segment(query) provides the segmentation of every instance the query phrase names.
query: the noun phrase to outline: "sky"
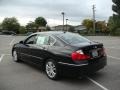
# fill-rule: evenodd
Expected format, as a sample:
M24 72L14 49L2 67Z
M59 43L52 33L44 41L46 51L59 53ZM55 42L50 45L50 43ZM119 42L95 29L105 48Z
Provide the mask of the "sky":
M80 25L83 19L89 18L87 19L92 19L92 5L95 4L96 10L96 20L105 20L107 21L110 15L111 16L113 14L112 9L112 0L0 0L0 23L6 17L16 17L21 25L25 25L30 21L34 21L37 17L41 16L45 18L50 26L61 25L62 23L62 16L61 12L65 12L65 19L68 19L68 24L75 25Z

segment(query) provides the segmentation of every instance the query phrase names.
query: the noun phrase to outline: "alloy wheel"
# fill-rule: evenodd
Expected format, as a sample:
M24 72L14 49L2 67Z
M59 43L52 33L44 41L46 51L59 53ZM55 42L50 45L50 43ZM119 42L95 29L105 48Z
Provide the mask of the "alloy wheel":
M16 63L18 60L18 58L17 53L14 49L13 54L13 59Z
M55 78L57 73L55 64L53 63L55 62L49 61L46 63L46 73L48 76L48 77L52 79Z

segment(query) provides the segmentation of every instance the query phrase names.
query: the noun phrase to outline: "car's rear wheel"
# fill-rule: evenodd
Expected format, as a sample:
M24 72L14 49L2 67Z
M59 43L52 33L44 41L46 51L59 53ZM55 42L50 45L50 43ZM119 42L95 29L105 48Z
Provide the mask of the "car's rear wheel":
M13 50L12 57L13 55L13 61L18 62L20 61L18 57L18 55L16 51L17 50Z
M50 79L54 80L58 79L59 75L59 73L56 62L53 60L47 60L45 66L45 71L47 75Z

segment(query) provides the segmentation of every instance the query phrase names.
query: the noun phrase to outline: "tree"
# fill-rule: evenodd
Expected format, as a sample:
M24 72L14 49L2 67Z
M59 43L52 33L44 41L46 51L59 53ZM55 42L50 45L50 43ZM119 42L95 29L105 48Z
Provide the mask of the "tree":
M74 26L70 26L69 30L68 31L70 32L74 32L75 30Z
M2 29L2 27L1 22L0 24L0 33Z
M120 17L120 0L112 0L114 4L113 3L112 9L115 13L114 16Z
M97 21L96 24L97 31L98 30L101 32L107 32L107 25L105 21Z
M20 26L19 33L21 34L25 34L26 32L26 30L24 26Z
M50 25L49 27L47 24L46 29L47 31L51 31Z
M36 27L42 26L46 27L47 22L43 17L39 17L35 19L35 24L38 26Z
M110 17L109 18L108 23L108 27L111 33L112 33L116 26L113 19L113 16L112 16Z
M26 28L28 31L33 31L33 33L35 28L36 30L36 26L35 22L29 21L31 22L27 23Z
M93 28L93 20L88 19L84 19L82 23L82 25L83 25L87 28L87 32L89 32L91 28L92 30Z
M120 27L120 0L112 0L114 4L113 3L112 9L115 13L114 12L113 16L109 17L108 26L110 30L110 32L114 34L115 32L116 34L116 30L117 32Z
M13 18L5 18L2 23L2 29L16 32L17 34L19 31L20 25L18 21L15 17L11 17Z
M119 31L118 29L120 29L120 22L119 18L111 16L110 18L109 16L108 27L110 31L110 35L111 34L115 35L117 33L118 35Z

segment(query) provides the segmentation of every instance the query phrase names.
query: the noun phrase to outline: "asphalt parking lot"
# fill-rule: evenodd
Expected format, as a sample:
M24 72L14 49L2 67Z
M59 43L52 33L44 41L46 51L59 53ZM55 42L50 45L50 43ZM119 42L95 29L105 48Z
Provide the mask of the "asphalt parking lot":
M47 78L47 77L40 69L33 66L27 64L23 62L24 63L16 63L12 61L11 52L12 45L17 42L18 42L26 37L24 36L6 36L0 35L0 90L120 90L120 37L102 36L90 36L86 38L89 38L91 40L104 43L108 57L108 65L103 69L98 72L94 75L88 76L84 78L75 79L71 78L64 78L58 81L53 81Z

